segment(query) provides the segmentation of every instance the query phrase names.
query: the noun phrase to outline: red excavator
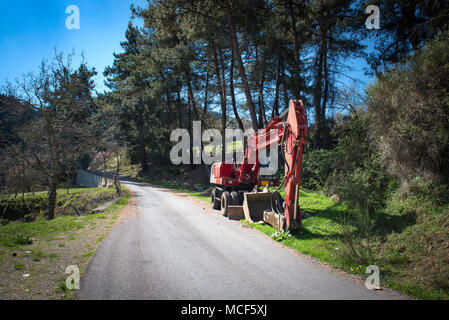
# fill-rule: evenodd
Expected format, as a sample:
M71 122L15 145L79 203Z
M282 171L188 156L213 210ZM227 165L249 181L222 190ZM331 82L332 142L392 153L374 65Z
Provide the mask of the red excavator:
M239 163L214 163L211 168L211 174L210 183L214 185L211 197L213 209L221 209L223 215L234 220L246 219L251 223L269 223L281 231L297 229L301 226L301 215L299 205L299 192L303 153L305 147L307 143L307 119L302 100L290 100L289 107L281 116L274 118L266 128L248 136L245 146L243 161ZM266 176L262 175L260 168L267 164L261 164L260 152L274 146L280 148L285 164L285 174L282 183L280 183L279 169L275 175ZM283 185L285 185L285 201L278 191ZM278 188L273 192L268 191L269 186ZM264 191L260 191L260 187L265 187Z

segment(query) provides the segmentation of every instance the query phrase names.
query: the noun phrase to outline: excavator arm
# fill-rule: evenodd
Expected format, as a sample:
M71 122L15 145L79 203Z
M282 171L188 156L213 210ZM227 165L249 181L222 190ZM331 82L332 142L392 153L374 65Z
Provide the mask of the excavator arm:
M283 138L285 142L283 146L283 153L285 157L285 198L284 202L286 225L286 229L291 229L301 226L301 216L299 206L299 191L301 183L301 174L303 155L304 149L307 143L307 119L302 101L292 100L290 102L288 117L286 123L286 127Z

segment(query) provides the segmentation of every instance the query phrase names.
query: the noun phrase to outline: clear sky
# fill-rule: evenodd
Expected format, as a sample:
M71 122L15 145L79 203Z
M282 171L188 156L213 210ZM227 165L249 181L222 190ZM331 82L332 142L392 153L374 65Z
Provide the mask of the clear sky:
M106 66L113 64L113 52L121 52L120 42L125 39L125 32L131 15L129 5L146 6L147 0L0 0L0 86L7 78L11 81L25 73L37 70L42 58L50 59L53 55L53 47L68 53L74 49L78 56L84 51L89 67L95 67L99 74L96 79L97 89L101 93L105 88L102 74ZM80 11L80 30L67 30L66 21L69 16L66 12L66 8L70 5L77 5ZM362 59L348 61L353 70L349 75L365 83L370 82L371 78L364 76L363 69L366 64ZM134 24L141 25L139 20L134 20ZM342 83L348 80L342 77Z
M68 53L74 49L78 57L84 51L88 66L96 68L99 73L96 80L98 92L104 90L102 73L107 65L113 64L113 53L121 51L120 42L125 39L125 32L131 16L130 5L133 4L143 6L147 4L146 0L0 0L0 86L7 78L11 81L25 73L32 71L36 71L43 58L50 59L53 55L53 47ZM77 5L80 11L80 30L67 30L66 21L70 15L66 13L66 8L70 5Z

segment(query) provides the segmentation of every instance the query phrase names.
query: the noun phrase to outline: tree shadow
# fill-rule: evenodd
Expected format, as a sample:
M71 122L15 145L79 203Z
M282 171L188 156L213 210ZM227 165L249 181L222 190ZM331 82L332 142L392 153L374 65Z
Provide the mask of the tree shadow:
M341 234L337 233L329 234L325 234L313 232L305 228L301 228L300 230L295 231L291 234L293 238L297 239L298 240L315 240L319 239L324 240L340 240L344 237Z
M377 212L375 216L375 221L372 230L374 234L383 237L385 237L393 233L401 233L408 227L416 224L417 218L417 214L415 210L410 210L402 214L391 214L381 211ZM315 217L319 217L331 220L333 222L342 225L345 217L345 213L340 204L336 203L325 209L308 209L307 212L308 216L302 219L303 221ZM319 238L324 239L342 239L342 235L338 233L325 235L326 234L315 233L303 228L292 235L299 239L315 239ZM347 223L354 225L357 223L353 213L348 212L346 215ZM327 232L324 229L323 232Z
M416 224L417 218L417 212L414 210L410 210L402 214L398 215L390 214L383 212L376 214L376 221L373 230L375 233L381 236L386 236L393 233L401 233L408 227Z

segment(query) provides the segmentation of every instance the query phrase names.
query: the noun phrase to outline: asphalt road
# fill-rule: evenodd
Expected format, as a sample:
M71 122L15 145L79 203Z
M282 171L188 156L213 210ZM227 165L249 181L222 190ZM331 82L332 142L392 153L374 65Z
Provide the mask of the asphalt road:
M241 223L228 220L200 203L187 197L154 187L128 181L125 185L136 194L140 216L126 219L124 223L116 227L101 245L89 265L81 281L81 289L78 295L78 299L163 299L222 300L241 299L248 300L271 299L293 300L312 299L392 299L399 298L386 291L371 291L365 288L363 282L355 280L342 273L326 267L310 258L294 252L276 243L256 230L242 227Z

